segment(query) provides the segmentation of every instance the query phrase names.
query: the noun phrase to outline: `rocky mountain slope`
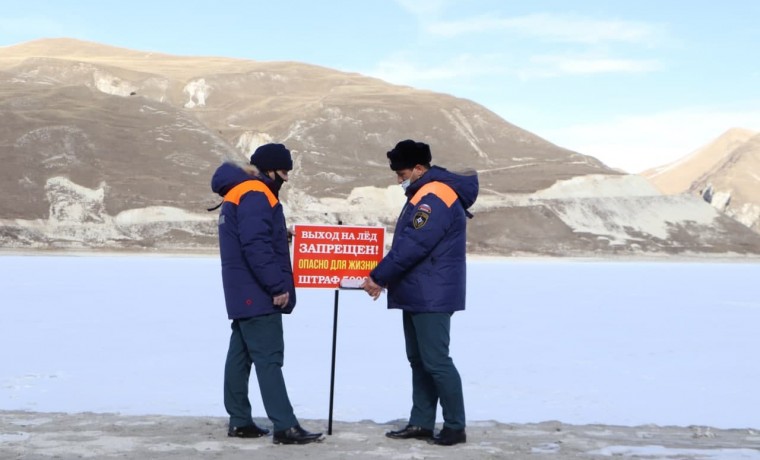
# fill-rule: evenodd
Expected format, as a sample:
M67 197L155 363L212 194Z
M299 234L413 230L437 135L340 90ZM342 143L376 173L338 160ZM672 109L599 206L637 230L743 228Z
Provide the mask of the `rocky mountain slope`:
M698 199L665 197L592 158L560 147L513 125L473 101L388 83L359 75L293 62L261 62L210 57L182 57L136 51L67 39L49 39L0 48L0 192L0 246L8 248L83 248L212 249L216 241L215 215L204 210L220 200L209 191L209 176L222 160L245 161L253 148L268 141L285 142L294 154L295 169L281 197L291 222L392 226L403 199L384 154L401 139L412 138L431 144L435 163L453 169L477 169L482 191L473 211L477 216L470 227L470 251L494 254L591 254L661 252L760 253L760 238Z
M670 164L647 171L642 174L665 194L688 194L701 197L722 212L760 233L760 133L744 129L735 128L728 131L709 144L687 156Z

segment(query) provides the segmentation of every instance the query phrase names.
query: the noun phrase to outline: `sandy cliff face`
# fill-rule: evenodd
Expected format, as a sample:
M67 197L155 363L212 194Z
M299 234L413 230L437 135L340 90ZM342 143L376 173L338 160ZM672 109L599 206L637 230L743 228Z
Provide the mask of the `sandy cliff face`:
M178 57L116 48L60 38L0 48L0 150L5 164L0 173L0 245L7 247L80 247L213 248L215 241L215 215L204 210L220 200L209 189L210 176L221 161L245 161L252 150L266 142L285 142L293 153L295 168L281 197L292 223L312 223L392 226L403 199L384 154L401 139L412 138L431 144L435 163L453 170L475 168L479 174L482 192L473 210L478 216L470 225L471 252L557 254L659 251L760 252L760 241L747 243L747 236L723 222L720 216L707 218L691 205L664 198L629 181L594 158L564 149L512 124L472 101L396 85L358 75L292 62L260 62L210 57ZM721 234L707 246L692 234Z
M678 194L689 190L692 184L707 172L723 163L728 156L736 149L758 133L745 129L735 128L729 130L707 145L702 147L682 158L668 164L645 171L640 174L652 182L663 194Z
M711 143L679 161L642 173L655 185L666 194L688 194L701 197L722 212L754 230L760 233L760 134L748 130L736 128L728 131Z

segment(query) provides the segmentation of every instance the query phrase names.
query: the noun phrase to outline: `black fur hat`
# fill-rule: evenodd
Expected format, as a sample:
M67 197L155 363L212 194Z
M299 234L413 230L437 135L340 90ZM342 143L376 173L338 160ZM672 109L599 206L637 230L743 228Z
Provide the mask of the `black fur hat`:
M269 143L258 147L251 156L250 163L255 166L261 171L289 170L293 170L293 164L290 151L282 144Z
M431 150L428 144L409 139L397 143L393 149L387 153L391 169L395 171L406 169L410 169L419 164L429 167L432 160Z

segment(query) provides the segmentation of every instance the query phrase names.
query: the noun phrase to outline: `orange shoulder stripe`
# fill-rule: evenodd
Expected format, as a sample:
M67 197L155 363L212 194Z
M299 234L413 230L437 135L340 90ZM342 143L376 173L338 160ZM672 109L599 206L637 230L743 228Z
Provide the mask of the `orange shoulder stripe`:
M433 193L445 203L447 207L451 207L454 202L458 199L456 192L449 186L441 182L434 181L436 182L431 182L425 185L414 195L410 201L415 206L425 195Z
M224 201L232 202L233 204L238 205L243 195L252 191L264 193L268 200L271 207L274 207L278 202L277 198L265 184L257 180L248 180L241 183L231 189L224 197Z

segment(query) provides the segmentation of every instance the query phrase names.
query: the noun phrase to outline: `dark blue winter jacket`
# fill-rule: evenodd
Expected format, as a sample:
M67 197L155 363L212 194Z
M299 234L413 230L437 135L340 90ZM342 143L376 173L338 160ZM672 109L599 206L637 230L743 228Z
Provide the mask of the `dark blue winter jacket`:
M434 166L406 189L407 201L397 222L390 251L370 274L375 283L388 288L388 308L397 308L411 312L452 312L465 309L466 283L466 210L475 202L479 188L477 175L459 175Z
M279 201L272 180L263 176L253 176L234 164L224 163L214 173L211 183L212 190L225 198L220 211L218 227L223 286L229 319L239 319L275 313L290 313L294 308L296 301L286 223L282 206ZM273 297L286 292L290 293L289 305L282 309L273 305Z

